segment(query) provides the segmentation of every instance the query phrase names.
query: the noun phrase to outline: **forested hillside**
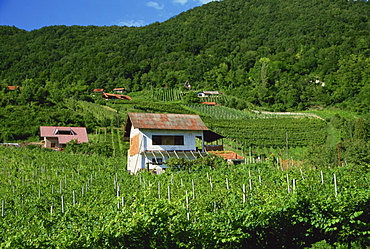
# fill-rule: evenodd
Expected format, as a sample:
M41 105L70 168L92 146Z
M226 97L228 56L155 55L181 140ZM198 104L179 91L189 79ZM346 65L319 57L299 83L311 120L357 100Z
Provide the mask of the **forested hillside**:
M366 1L292 0L285 1L267 0L226 0L207 4L180 14L165 22L142 27L51 26L28 32L14 27L0 26L0 64L1 106L9 105L9 98L5 97L6 85L20 85L24 102L34 101L43 104L48 101L58 102L71 97L77 99L96 88L104 88L109 91L116 87L124 87L130 92L159 87L164 84L172 88L181 88L187 79L195 90L218 90L269 110L281 111L288 110L302 110L314 107L335 106L357 112L368 112L370 107L370 3Z

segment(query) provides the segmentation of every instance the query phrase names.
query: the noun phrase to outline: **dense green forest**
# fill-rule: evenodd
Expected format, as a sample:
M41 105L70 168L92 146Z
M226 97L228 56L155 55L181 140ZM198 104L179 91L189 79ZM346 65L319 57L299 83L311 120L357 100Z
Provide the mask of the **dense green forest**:
M23 103L33 101L44 103L49 100L60 102L66 98L78 98L95 88L104 88L109 91L116 87L125 87L128 92L159 87L164 84L172 88L181 88L187 79L195 90L218 90L226 94L235 96L249 103L274 111L297 110L333 106L357 112L368 112L370 105L370 42L370 4L366 1L293 0L285 1L261 0L226 0L209 3L180 14L162 23L156 23L143 27L50 26L28 32L14 27L0 26L0 65L1 105L6 106L8 102L4 94L7 85L17 85L21 87Z

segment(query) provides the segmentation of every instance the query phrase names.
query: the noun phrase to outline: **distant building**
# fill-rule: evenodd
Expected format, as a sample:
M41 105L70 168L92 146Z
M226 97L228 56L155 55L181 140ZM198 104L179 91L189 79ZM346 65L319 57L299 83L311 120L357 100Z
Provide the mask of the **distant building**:
M219 92L217 91L205 91L198 93L198 97L203 97L218 96L219 94Z
M53 149L57 150L61 150L66 147L67 143L73 140L77 140L77 143L81 143L88 142L87 132L85 127L69 127L49 126L40 126L40 136L43 141L44 139L44 147Z
M124 138L126 141L130 140L130 148L128 152L128 159L127 170L131 173L136 173L140 170L149 170L157 172L162 172L166 167L166 162L170 157L181 158L185 158L191 160L202 157L206 154L204 143L215 141L224 137L209 130L198 115L180 114L146 113L129 113L126 124ZM199 143L197 148L197 139L199 139Z
M102 88L96 88L98 89L94 89L93 92L96 93L104 93L104 89Z
M123 88L115 88L114 87L113 92L118 93L123 93L125 89L126 88L121 87Z
M19 90L19 86L7 86L7 88L10 92L11 91Z

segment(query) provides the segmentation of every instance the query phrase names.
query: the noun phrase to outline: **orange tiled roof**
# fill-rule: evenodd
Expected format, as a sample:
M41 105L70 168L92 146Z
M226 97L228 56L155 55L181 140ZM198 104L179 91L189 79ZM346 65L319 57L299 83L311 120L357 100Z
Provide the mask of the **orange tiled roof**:
M224 158L225 159L240 159L244 160L242 159L245 159L236 153L232 151L210 151L208 152Z
M19 88L19 86L7 86L8 90L13 91Z
M212 106L216 105L216 102L203 102L200 104L212 105Z

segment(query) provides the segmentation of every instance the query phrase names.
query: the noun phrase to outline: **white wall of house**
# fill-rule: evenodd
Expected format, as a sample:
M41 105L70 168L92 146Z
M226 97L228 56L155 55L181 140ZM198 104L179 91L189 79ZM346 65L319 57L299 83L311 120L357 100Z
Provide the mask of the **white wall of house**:
M142 131L145 143L144 144L144 150L148 151L162 150L166 151L183 150L190 150L195 151L196 149L196 137L198 136L202 137L204 132L200 131L187 131L167 130L144 130ZM155 135L167 135L180 136L184 136L184 145L153 145L152 136Z
M44 147L47 148L56 148L60 147L60 146L58 142L58 138L54 137L44 137L44 142L45 140Z
M144 169L145 169L145 158L140 154L135 154L137 155L129 156L128 157L128 166L127 168L130 173L137 173L139 170Z

